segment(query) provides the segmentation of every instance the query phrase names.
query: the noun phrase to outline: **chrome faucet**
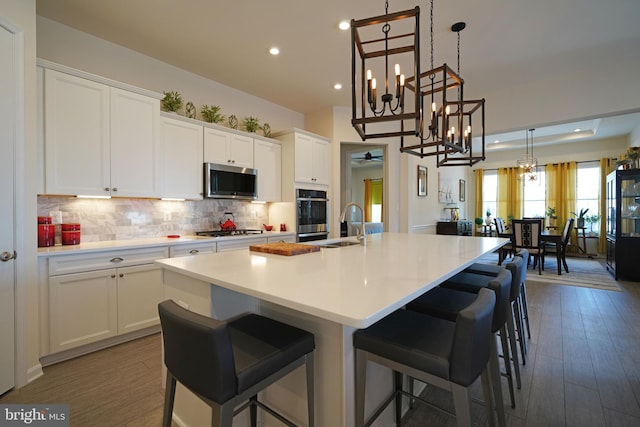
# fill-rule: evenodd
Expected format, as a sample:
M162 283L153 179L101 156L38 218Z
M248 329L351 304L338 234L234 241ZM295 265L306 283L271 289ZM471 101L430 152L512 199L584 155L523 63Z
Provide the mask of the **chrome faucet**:
M353 202L348 202L350 203L346 204L340 216L339 220L342 224L345 220L346 213L348 208L354 206L360 210L362 222L362 230L358 229L356 236L361 245L366 245L366 234L365 229L364 212L361 206L357 203Z

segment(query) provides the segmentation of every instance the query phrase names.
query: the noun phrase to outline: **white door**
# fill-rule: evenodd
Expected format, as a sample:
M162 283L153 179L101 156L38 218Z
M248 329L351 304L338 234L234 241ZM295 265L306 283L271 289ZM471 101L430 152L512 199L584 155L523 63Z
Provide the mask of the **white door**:
M15 229L14 214L14 161L16 137L16 112L17 108L16 95L16 87L17 83L15 65L15 39L14 34L3 28L0 21L0 154L0 184L2 188L0 192L0 218L2 218L2 232L0 238L0 343L0 394L14 387L15 355L14 316L15 302L14 298L15 276L15 262L13 261Z

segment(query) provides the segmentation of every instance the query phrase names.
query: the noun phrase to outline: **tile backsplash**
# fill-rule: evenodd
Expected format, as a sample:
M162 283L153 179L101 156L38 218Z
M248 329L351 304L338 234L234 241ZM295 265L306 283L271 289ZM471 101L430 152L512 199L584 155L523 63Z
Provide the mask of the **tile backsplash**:
M147 199L83 199L64 197L38 196L38 216L51 216L52 212L61 211L62 223L81 223L81 241L85 242L142 238L161 237L171 234L193 235L195 231L218 229L225 212L232 212L238 228L261 229L263 223L268 223L268 205L228 199L207 199L200 201L166 201ZM58 235L56 243L60 243Z

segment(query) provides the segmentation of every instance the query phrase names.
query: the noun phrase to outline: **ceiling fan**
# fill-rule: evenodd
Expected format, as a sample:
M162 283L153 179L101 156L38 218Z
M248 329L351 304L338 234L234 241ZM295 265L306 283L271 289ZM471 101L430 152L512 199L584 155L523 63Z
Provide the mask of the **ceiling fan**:
M383 161L383 155L372 155L371 152L367 152L361 157L353 156L352 159L353 160L361 162L368 162L372 161L375 162L379 162Z

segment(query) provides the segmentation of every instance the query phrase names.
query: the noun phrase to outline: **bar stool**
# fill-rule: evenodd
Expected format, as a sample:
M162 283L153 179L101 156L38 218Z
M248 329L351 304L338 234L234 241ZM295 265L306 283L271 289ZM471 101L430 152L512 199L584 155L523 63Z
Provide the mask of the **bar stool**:
M306 365L308 416L309 426L314 426L314 404L313 359L315 343L313 334L308 332L256 314L246 314L229 321L221 321L186 310L171 300L160 302L158 307L162 329L164 348L164 362L167 368L167 374L163 418L163 426L167 427L171 425L176 382L181 383L212 408L212 426L230 427L234 416L250 406L251 427L257 426L257 407L261 408L288 426L295 427L293 423L257 399L256 394L300 366ZM234 407L241 405L234 413Z
M512 308L514 313L515 327L518 337L517 341L520 343L522 358L522 365L526 364L527 344L524 335L524 329L526 328L528 338L531 338L526 291L526 281L527 271L526 264L529 258L529 253L527 249L521 249L514 255L523 259L525 268L521 271L519 282L519 293L513 301ZM501 267L489 264L479 263L475 263L463 271L465 272L490 276L496 276L500 270Z
M368 328L356 331L353 336L355 352L355 427L369 426L392 400L396 402L396 423L399 424L402 395L407 395L416 400L423 400L402 389L402 375L407 374L424 382L452 392L458 426L471 426L469 387L481 376L488 419L493 421L493 405L487 371L491 344L491 324L496 297L494 292L484 289L474 296L474 301L458 313L455 322L409 310L397 310ZM389 367L394 371L394 391L365 424L365 404L366 372L368 360Z
M407 310L412 310L450 320L455 318L460 310L469 304L480 290L487 288L493 291L496 296L496 302L492 320L492 332L495 336L499 333L502 346L502 351L505 362L506 375L508 382L511 401L511 406L515 408L515 401L509 344L507 340L507 322L510 315L510 305L509 301L512 276L510 270L504 269L494 278L480 275L462 274L457 275L437 287L417 298L406 305ZM491 348L490 365L491 369L490 373L496 400L499 404L497 408L500 424L504 426L504 410L502 404L502 395L498 357L497 344L494 337ZM468 282L453 283L449 280L454 280L459 276L464 276ZM471 283L471 276L475 276L476 283Z

